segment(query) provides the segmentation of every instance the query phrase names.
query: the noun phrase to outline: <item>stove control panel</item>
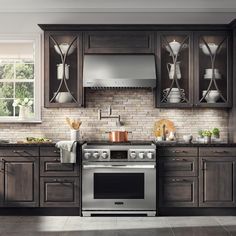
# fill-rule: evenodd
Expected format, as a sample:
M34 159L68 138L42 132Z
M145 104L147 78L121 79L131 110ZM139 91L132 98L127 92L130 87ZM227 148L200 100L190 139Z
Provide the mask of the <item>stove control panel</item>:
M93 148L83 148L82 151L82 157L83 161L92 161L96 162L101 161L130 161L134 162L143 161L150 161L154 162L156 159L156 150L154 149L146 149L136 148L132 149L132 148L125 150L116 150Z

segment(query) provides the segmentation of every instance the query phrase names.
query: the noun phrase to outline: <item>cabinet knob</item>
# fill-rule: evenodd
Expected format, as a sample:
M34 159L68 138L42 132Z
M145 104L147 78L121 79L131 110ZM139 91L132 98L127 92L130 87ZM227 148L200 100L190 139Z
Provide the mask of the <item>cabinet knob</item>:
M56 162L60 162L60 159L59 158L55 158L54 161Z

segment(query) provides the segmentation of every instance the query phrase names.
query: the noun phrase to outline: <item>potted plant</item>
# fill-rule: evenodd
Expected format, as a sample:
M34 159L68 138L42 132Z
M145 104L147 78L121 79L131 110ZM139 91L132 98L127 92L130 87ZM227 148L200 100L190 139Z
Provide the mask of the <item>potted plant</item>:
M204 130L202 133L202 134L204 138L205 143L211 143L211 139L212 133L210 130Z
M31 107L33 103L33 101L31 99L27 98L18 98L20 99L15 99L13 103L13 106L16 107L18 106L19 108L19 119L23 119L22 120L29 118L31 111Z
M203 130L199 130L198 132L198 136L199 138L203 138Z
M217 128L213 128L212 131L211 131L214 138L219 139L220 135L220 130Z

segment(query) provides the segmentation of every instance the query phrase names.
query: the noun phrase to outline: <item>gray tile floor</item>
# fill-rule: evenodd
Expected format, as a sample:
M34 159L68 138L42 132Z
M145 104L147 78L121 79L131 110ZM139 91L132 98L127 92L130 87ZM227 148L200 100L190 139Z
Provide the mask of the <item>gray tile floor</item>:
M32 216L17 216L19 217L11 216L0 216L0 236L42 236L46 235L53 236L128 236L217 236L236 235L236 217L226 216L228 217L74 217L76 216L68 217L60 216L56 217Z

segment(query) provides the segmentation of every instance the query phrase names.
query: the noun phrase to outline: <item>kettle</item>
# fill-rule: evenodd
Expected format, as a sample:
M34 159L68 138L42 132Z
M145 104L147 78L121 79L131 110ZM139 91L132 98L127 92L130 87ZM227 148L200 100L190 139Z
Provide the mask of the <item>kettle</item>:
M167 69L169 74L169 78L172 79L174 79L174 75L176 74L177 79L181 79L180 63L181 62L176 62L176 64L167 63Z

